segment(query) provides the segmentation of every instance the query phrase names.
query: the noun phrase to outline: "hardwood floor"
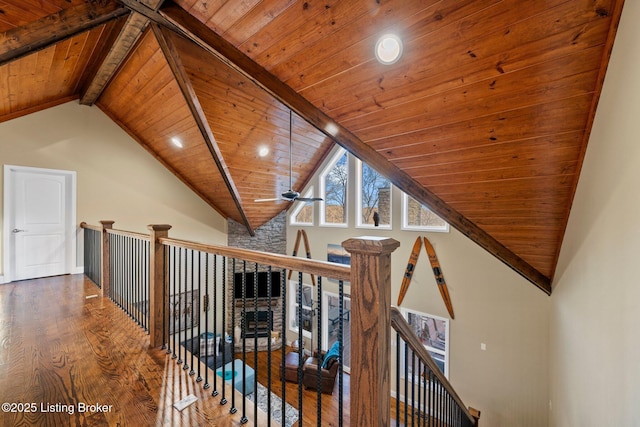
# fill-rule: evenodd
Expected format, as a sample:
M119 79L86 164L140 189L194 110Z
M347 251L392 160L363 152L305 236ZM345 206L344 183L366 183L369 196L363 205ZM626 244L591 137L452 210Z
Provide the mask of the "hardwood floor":
M149 348L149 337L109 300L85 297L100 292L95 285L79 274L0 285L0 402L14 404L0 413L1 425L8 426L240 426L240 414L229 415L230 404L220 406L220 397L214 397L190 376L163 350ZM173 403L190 394L199 399L181 413L172 407ZM260 416L258 425L266 425L266 417ZM229 400L233 391L228 387L225 392ZM247 414L252 421L253 413L250 405ZM83 409L83 404L101 406Z
M229 415L230 403L220 406L220 396L214 397L183 370L164 350L149 348L149 338L126 314L107 299L86 297L100 293L99 289L81 274L10 283L0 286L0 402L12 404L7 412L4 406L0 418L4 426L240 426L241 411ZM303 425L316 425L316 392L302 389L303 403ZM322 395L322 425L337 425L337 391L333 396ZM281 353L275 350L272 354L274 367L272 386L277 395L281 389L278 371ZM267 385L266 353L261 351L258 355L258 382ZM190 394L199 398L195 403L181 412L172 407L173 403ZM298 402L298 384L286 383L286 400L297 408ZM344 425L348 425L348 375L345 375L345 412ZM249 425L253 425L253 404L246 406ZM257 425L267 425L266 416L260 413ZM225 394L230 402L233 390L226 385ZM253 354L247 354L248 365L254 364ZM236 393L236 406L240 407L241 396ZM216 376L218 391L224 386ZM83 405L100 405L84 409ZM214 375L209 374L209 383L213 381Z

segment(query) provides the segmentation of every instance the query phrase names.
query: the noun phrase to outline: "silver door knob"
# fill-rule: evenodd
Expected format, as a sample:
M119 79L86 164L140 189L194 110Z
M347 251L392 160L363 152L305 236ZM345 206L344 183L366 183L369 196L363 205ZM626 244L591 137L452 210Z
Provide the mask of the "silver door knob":
M14 228L12 231L14 233L25 232L26 230Z

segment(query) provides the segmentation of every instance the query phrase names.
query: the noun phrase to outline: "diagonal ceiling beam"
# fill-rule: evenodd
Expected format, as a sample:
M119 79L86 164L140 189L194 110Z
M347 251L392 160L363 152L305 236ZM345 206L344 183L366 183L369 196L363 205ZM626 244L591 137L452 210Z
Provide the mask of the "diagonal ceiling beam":
M451 207L443 200L412 178L406 173L315 106L208 27L183 9L171 2L167 3L159 13L145 7L134 0L120 0L127 6L157 23L181 34L195 42L220 60L239 72L289 107L315 127L387 178L400 189L424 204L454 227L546 293L551 294L551 280L460 213Z
M212 156L238 211L242 218L244 224L251 236L256 235L244 211L239 192L235 185L221 153L203 110L180 58L180 56L171 38L171 34L167 29L162 28L155 24L152 24L152 29L157 40L164 54L192 114Z
M130 14L125 24L103 60L97 71L81 95L80 100L80 104L87 105L93 105L97 100L141 36L149 23L149 19L135 12ZM154 10L158 10L164 0L145 0L145 5Z
M85 105L93 105L101 94L120 66L141 36L150 21L147 18L137 13L131 13L115 41L111 46L106 56L100 65L96 73L80 97L80 104Z
M54 44L128 14L131 11L115 1L103 1L89 0L84 3L58 12L17 28L12 29L0 34L0 65L7 63L39 50L46 48Z

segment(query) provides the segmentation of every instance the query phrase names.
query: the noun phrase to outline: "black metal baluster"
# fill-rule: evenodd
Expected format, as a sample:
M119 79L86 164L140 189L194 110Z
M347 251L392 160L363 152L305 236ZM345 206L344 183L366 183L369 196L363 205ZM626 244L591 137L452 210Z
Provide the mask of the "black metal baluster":
M231 286L232 288L230 291L232 295L231 306L231 319L230 319L232 330L234 331L232 340L234 346L233 350L235 354L235 326L236 322L235 309L236 304L235 297L235 284L234 280L236 269L236 260L234 257L232 260ZM237 411L235 404L235 394L232 390L231 397L231 404L230 413L234 415ZM224 359L223 361L222 380L223 400L225 402L224 396L226 387L224 386L225 370ZM226 270L224 276L225 278L227 274Z
M176 353L176 325L175 320L176 316L175 309L175 301L177 297L175 290L176 290L176 285L178 278L178 269L176 265L176 248L175 245L172 249L172 267L173 275L172 273L173 281L169 297L169 312L171 325L174 326L170 330L171 337L173 342L173 352L172 359L176 359L178 357Z
M194 322L198 313L194 313L196 306L195 301L197 300L194 298L195 292L194 284L195 280L194 259L194 250L191 249L187 252L190 253L190 265L191 299L190 303L191 307L191 322L186 326L190 331L190 340L187 342L191 342L190 366L191 368L189 374L191 376L195 375L195 372L193 368L194 362L194 349L193 347L195 342L194 331ZM200 338L198 335L198 345L200 346ZM187 314L187 310L185 310L185 321ZM185 366L185 370L190 368L187 366Z
M304 345L303 328L303 272L298 273L297 295L298 307L297 305L299 350L297 378L298 380L298 397L299 419L302 419L302 399L303 377L302 373L303 363L303 349Z
M222 297L221 305L222 319L221 332L223 335L226 331L226 278L228 273L226 267L226 257L222 256L222 286L221 290L222 292L221 299ZM214 296L214 301L213 305L214 309L213 315L214 327L214 333L217 332L217 279L217 263L216 257L214 254L214 284L213 288ZM226 342L222 349L222 358L221 356L223 377L224 378L224 371L226 348ZM216 396L219 394L217 390L217 379L215 373L213 376L214 388L213 386L212 396ZM225 398L224 386L222 387L223 392L221 404L225 404L227 402ZM231 337L231 348L234 349L234 337L232 332ZM233 289L231 296L233 299ZM220 381L224 385L224 380ZM234 305L232 301L232 307Z
M404 395L403 393L404 401L404 424L407 425L408 419L408 387L409 377L408 356L409 348L407 343L403 341L404 343L404 372L405 376L404 389Z
M411 376L412 374L411 383L411 426L414 427L415 425L415 387L416 377L415 379L416 371L416 354L412 351L411 359L412 371Z
M281 310L282 323L281 328L281 337L282 341L281 352L281 365L280 369L281 375L281 384L282 404L285 408L286 396L285 371L286 343L287 321L287 277L286 279L287 270L282 268L281 273L280 282L282 299Z
M344 381L344 371L343 367L344 355L344 345L343 341L344 335L344 318L342 315L344 312L344 300L345 296L344 291L344 283L341 279L339 282L339 311L340 317L338 330L339 354L339 365L338 369L339 383L339 391L338 395L339 407L338 409L339 413L339 426L342 427L343 423L343 413Z
M178 260L177 258L178 266L178 290L176 295L175 308L175 316L178 320L177 329L174 331L178 333L178 341L179 345L178 350L178 358L177 362L180 366L183 362L182 357L183 344L182 343L182 333L180 323L182 316L182 272L183 268L182 255L182 248L179 248L178 253Z
M241 315L242 333L241 337L242 339L242 397L243 395L242 404L242 411L241 424L244 424L248 422L248 418L246 416L246 399L244 398L246 395L246 344L247 332L246 328L247 318L246 319L247 309L246 305L247 299L246 268L246 261L243 261L242 268L242 317Z
M316 350L317 354L321 354L322 324L322 278L318 275L317 282L317 337ZM317 426L322 427L322 410L321 412L322 404L322 384L321 365L316 368L318 373L317 380Z
M417 418L417 423L418 427L419 427L421 423L422 413L422 385L423 363L418 358L417 374L418 372L417 381L418 381L417 388L417 401L416 399L417 404L415 410Z
M209 331L208 327L209 323L208 318L208 314L210 310L209 290L208 286L209 280L209 254L205 252L204 255L205 264L204 265L204 276L205 288L204 297L205 305L204 309L205 315L205 335L207 340L209 339ZM208 377L208 370L209 369L205 368L205 374L204 383L203 387L205 390L209 388ZM209 354L209 347L208 343L205 349L204 362L205 366L209 366L207 365ZM215 361L216 350L217 351L215 346L217 342L214 328L213 336L214 344L214 354L213 356ZM213 366L215 367L215 363Z
M400 359L401 355L400 354L400 334L396 331L396 427L400 427Z
M271 309L272 305L272 267L268 265L267 274L267 291L268 299L267 304L268 308L267 315L267 322L269 326L269 335L267 341L267 404L268 410L267 427L271 427L271 407L272 371L271 367L272 357L271 359L272 344L271 331L273 327L273 310ZM286 413L286 403L283 401L281 408L282 419L284 423ZM255 394L257 402L257 387L256 389Z
M254 305L254 348L253 352L254 356L254 397L253 401L254 405L254 425L257 425L258 408L257 389L258 363L258 327L259 323L258 300L258 263L255 263L254 272L254 281L253 285L254 291L254 297L253 301ZM266 410L270 418L270 407ZM246 380L246 377L243 378L243 384Z
M431 370L429 370L428 377L428 427L431 427L432 423L433 413L433 392L432 394L433 386L433 374Z
M200 304L204 303L203 302L201 291L202 276L201 265L201 261L202 253L198 251L197 263L197 267L198 295L198 301L197 308L198 312L197 317L194 312L194 319L198 319L197 334L201 343L203 339L201 332L201 323L200 313L203 308ZM198 355L197 362L197 375L196 382L202 382L201 371L201 365L200 360L202 357L201 350L203 345L200 345L200 349ZM204 337L205 345L205 357L204 361L206 364L206 357L208 352L209 344L209 337L206 333ZM215 336L213 340L215 346ZM193 360L192 362L192 370L193 368Z

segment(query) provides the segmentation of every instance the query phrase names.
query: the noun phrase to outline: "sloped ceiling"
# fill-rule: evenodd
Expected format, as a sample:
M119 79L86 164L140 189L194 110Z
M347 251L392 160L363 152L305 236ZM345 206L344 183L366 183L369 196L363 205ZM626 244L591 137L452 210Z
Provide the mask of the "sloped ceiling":
M189 0L25 0L0 2L0 122L74 99L100 108L219 213L246 225L250 232L290 206L288 202L254 203L256 198L275 197L289 188L289 111L294 110L292 187L300 191L336 142L391 179L395 185L430 207L444 219L549 294L557 259L622 7L622 0L551 0L543 2L512 0L412 0L304 1L282 0L215 1ZM372 54L379 35L393 31L403 38L403 57L394 65L381 65ZM261 158L257 152L262 145L270 148L270 155ZM182 149L172 144L171 138L180 138Z

